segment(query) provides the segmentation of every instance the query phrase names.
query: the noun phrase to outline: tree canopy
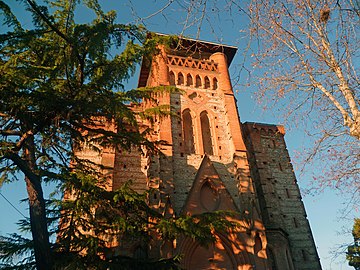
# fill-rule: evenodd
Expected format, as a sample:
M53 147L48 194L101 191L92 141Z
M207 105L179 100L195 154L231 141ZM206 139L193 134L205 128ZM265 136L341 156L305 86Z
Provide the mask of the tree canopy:
M42 6L31 0L19 0L32 18L33 25L26 28L14 14L6 1L0 1L3 22L8 28L8 32L0 35L0 164L1 182L11 182L23 175L27 186L30 218L20 222L22 230L30 229L33 239L26 239L16 234L8 237L2 236L0 240L0 258L2 269L75 269L112 269L120 264L125 269L135 269L140 265L144 269L176 267L177 258L157 261L145 257L143 261L125 257L113 256L107 240L123 234L130 239L143 239L147 244L154 235L160 239L170 240L182 233L204 243L214 240L210 233L214 230L227 228L233 223L225 221L225 213L173 219L165 219L158 213L149 208L146 203L146 194L137 194L127 185L116 191L107 191L102 188L106 180L100 173L101 166L79 158L74 154L76 149L86 142L95 150L100 146L130 150L136 148L156 151L156 142L150 142L147 138L148 130L138 128L137 117L151 118L155 115L166 116L169 112L166 106L150 108L150 113L137 113L128 106L151 98L152 92L173 90L162 88L125 90L123 83L132 76L138 63L156 53L156 46L159 42L166 43L167 39L163 37L146 38L147 32L141 25L118 24L114 10L104 13L96 0L78 1L57 0L44 2ZM44 198L42 186L49 182L56 183L58 193L69 192L72 196L64 200L55 198L48 200ZM93 10L94 21L80 24L75 22L76 12L79 7ZM98 126L100 120L111 124L116 128L109 130Z

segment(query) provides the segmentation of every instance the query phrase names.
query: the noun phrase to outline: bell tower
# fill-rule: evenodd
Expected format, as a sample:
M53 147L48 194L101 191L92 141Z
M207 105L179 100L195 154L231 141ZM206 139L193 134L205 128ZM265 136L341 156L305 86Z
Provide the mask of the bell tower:
M154 128L153 139L167 141L161 147L161 155L150 157L147 175L148 185L158 191L150 199L150 204L165 214L180 215L197 214L210 211L223 210L231 210L238 213L237 218L242 225L242 229L229 235L218 235L218 243L206 249L189 239L180 239L170 250L171 255L184 254L182 265L185 269L253 269L254 264L259 269L266 269L266 239L248 163L247 152L243 138L228 69L237 49L233 47L186 39L182 39L179 44L171 48L160 47L160 53L154 57L150 66L143 63L138 86L174 86L181 91L170 94L162 94L157 97L159 104L170 104L174 116L156 121Z
M158 97L160 104L170 104L176 116L158 121L155 126L155 139L167 141L161 150L165 157L160 158L159 165L163 159L168 159L165 166L158 169L160 182L169 179L168 183L171 187L165 196L170 196L174 210L178 214L182 211L197 172L206 155L216 168L239 210L247 211L251 201L255 200L254 191L247 160L246 149L241 130L240 123L230 79L228 68L237 50L235 47L195 41L186 39L181 41L181 48L167 49L161 47L160 52L154 59L150 68L142 67L139 83L139 86L149 86L154 87L164 85L176 86L182 93L164 94Z
M240 270L261 269L283 270L308 269L321 269L297 185L291 181L295 176L289 170L279 174L274 173L274 166L267 166L267 172L259 171L259 160L269 165L275 159L276 151L269 151L258 145L264 143L260 134L251 124L241 124L232 87L228 69L237 51L235 47L187 39L181 39L172 47L159 46L159 52L150 63L143 62L139 79L139 87L173 86L181 90L170 93L162 93L155 96L158 104L170 105L173 116L155 120L152 129L151 139L155 141L164 141L159 155L145 156L135 151L128 153L114 153L114 165L112 187L116 188L129 179L133 180L134 188L140 192L149 188L153 190L149 197L149 204L166 216L188 215L221 210L231 210L237 213L236 218L241 226L235 231L226 235L217 235L217 242L206 249L190 239L179 239L174 243L160 243L149 252L154 256L165 257L183 253L182 268L187 269L236 269ZM293 201L279 200L268 193L264 185L270 186L267 178L276 179L275 189L291 190ZM277 143L282 150L281 155L288 155L283 137L279 138L277 126L267 125L274 136L278 139ZM294 233L288 220L297 221L297 226L306 228ZM307 252L305 262L298 258L299 252ZM280 216L289 218L281 223L274 215ZM292 205L297 205L301 210L293 211ZM287 158L283 165L291 161ZM297 241L300 236L304 241ZM275 163L280 164L277 158Z

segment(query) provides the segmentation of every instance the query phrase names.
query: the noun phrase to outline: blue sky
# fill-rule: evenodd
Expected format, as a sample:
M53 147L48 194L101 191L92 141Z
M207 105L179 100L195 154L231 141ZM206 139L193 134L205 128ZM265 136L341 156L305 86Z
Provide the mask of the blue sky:
M251 66L247 55L244 59L244 52L250 41L245 34L247 22L245 17L240 15L234 7L231 17L228 12L224 13L221 5L208 6L209 11L208 16L201 21L201 15L197 14L198 21L193 21L195 17L188 18L181 1L175 2L167 7L168 1L163 0L154 1L133 0L131 1L101 1L105 10L115 9L118 14L118 22L123 23L144 23L149 30L168 34L177 34L182 33L186 36L194 38L199 34L199 38L203 40L238 46L238 52L232 63L230 73L233 79L234 90L238 103L241 121L262 122L279 124L284 123L283 112L277 109L263 110L264 104L260 104L255 100L254 87L247 84L247 72L239 73L243 62L251 70ZM340 245L351 241L351 234L342 233L343 227L350 230L353 222L352 217L357 213L353 210L345 217L340 213L344 206L345 199L331 190L327 190L319 195L307 195L303 198L315 240L324 270L353 269L347 265L344 254L333 261L330 252ZM301 152L304 146L310 144L311 138L307 137L301 125L296 127L289 125L285 122L287 146L292 160L296 162L295 152ZM25 183L20 178L17 182L3 185L0 189L1 193L25 215L27 215L26 204L18 202L26 196ZM3 234L16 231L15 221L23 217L7 203L3 197L0 197L0 233ZM306 173L301 174L295 165L295 170L301 190L306 189L312 180L312 171L317 172L319 164L309 167ZM21 21L30 26L29 17L25 15L24 11L11 0L5 2L11 3ZM77 13L78 22L83 22L92 17L93 13L83 9ZM129 88L136 87L137 75L127 83ZM50 191L52 187L45 187L45 190ZM188 28L184 29L184 22L186 22ZM2 33L5 28L0 28ZM139 18L146 18L144 21Z

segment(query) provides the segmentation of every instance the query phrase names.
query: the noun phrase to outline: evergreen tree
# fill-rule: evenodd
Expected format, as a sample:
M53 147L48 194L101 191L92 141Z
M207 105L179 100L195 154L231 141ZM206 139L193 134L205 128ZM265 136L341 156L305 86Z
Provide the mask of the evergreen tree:
M93 146L114 147L129 150L134 147L144 147L149 151L156 151L156 144L147 140L148 130L139 130L136 117L150 118L155 115L163 116L169 113L166 107L150 108L150 112L136 113L128 107L129 102L136 104L151 97L153 92L173 89L138 89L125 91L123 82L132 76L136 66L143 57L149 57L156 52L156 44L167 40L157 38L146 39L146 30L141 26L116 23L116 14L113 10L105 14L96 0L74 1L63 0L45 1L48 6L41 6L32 0L19 0L33 18L33 27L26 30L4 1L0 1L3 20L10 32L0 35L0 168L1 182L12 182L22 173L27 187L30 218L20 223L23 230L31 229L32 241L17 235L0 238L0 258L2 269L114 269L120 265L124 269L152 269L157 268L170 269L176 266L177 259L155 261L150 259L136 260L128 257L114 256L108 245L109 239L125 234L128 239L149 243L152 238L170 240L182 234L195 238L203 243L214 240L210 233L218 229L225 229L233 225L224 218L226 213L218 213L173 219L165 219L146 205L146 195L137 194L127 185L117 191L106 191L102 187L105 180L100 173L101 166L78 158L73 152L85 142L91 142ZM42 185L48 182L58 183L58 190L70 194L69 199L45 201ZM80 3L94 11L95 18L91 23L75 24L75 12ZM99 128L99 121L110 123L116 128L111 130ZM54 244L49 240L50 234L56 234L57 240Z
M354 267L356 270L360 270L360 219L355 219L352 233L354 238L354 242L352 245L348 246L347 259L349 261L349 265Z

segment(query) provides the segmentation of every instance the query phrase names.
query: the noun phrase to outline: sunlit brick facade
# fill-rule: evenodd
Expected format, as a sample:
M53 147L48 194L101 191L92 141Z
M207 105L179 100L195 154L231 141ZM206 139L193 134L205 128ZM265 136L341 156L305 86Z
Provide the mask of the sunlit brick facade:
M141 192L152 187L148 203L166 216L193 214L219 210L232 210L239 214L235 217L241 225L240 229L229 234L218 234L216 243L206 248L189 239L178 239L173 242L153 243L151 249L143 251L154 257L166 257L183 254L182 267L186 269L230 269L247 270L251 269L294 270L315 270L321 268L310 228L284 139L284 130L282 126L254 123L241 123L239 117L228 69L237 49L233 47L182 39L178 50L160 47L160 53L154 57L151 64L143 63L140 74L139 86L175 86L183 91L177 93L157 95L158 104L170 104L175 116L155 120L151 140L165 140L159 155L143 155L136 151L129 152L118 152L104 149L97 161L114 168L106 172L110 175L111 181L109 188L115 189L128 180L132 180L135 189ZM139 251L139 243L133 243L126 246L126 255L135 256Z

